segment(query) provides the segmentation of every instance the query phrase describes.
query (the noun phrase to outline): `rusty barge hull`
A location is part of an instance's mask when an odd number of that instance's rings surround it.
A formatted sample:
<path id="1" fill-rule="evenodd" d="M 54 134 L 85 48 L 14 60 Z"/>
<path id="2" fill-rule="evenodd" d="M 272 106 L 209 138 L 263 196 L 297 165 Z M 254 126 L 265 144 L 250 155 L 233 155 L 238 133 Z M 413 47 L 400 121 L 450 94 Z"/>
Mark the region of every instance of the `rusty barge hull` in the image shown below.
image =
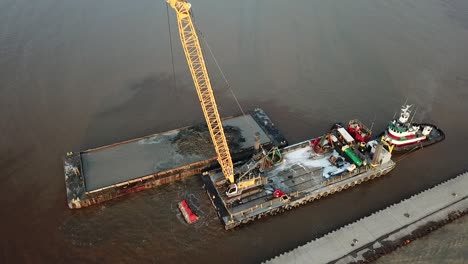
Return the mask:
<path id="1" fill-rule="evenodd" d="M 64 158 L 64 167 L 68 206 L 72 209 L 82 208 L 157 186 L 172 182 L 210 170 L 218 167 L 215 151 L 212 146 L 206 126 L 201 125 L 182 128 L 125 141 L 109 145 L 78 152 L 69 152 Z M 223 120 L 229 143 L 232 148 L 232 159 L 236 162 L 250 158 L 254 150 L 254 135 L 257 131 L 260 135 L 260 143 L 267 148 L 273 146 L 283 147 L 287 145 L 287 141 L 262 109 L 258 108 L 248 114 L 241 116 L 227 118 Z"/>

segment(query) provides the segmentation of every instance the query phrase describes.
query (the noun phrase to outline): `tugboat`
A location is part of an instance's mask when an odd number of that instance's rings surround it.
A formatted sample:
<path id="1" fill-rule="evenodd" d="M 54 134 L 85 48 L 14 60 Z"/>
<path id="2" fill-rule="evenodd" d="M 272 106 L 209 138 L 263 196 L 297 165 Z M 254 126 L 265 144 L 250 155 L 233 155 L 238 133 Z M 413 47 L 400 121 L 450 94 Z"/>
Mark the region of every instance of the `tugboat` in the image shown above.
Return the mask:
<path id="1" fill-rule="evenodd" d="M 400 113 L 400 117 L 391 121 L 388 125 L 386 131 L 382 133 L 381 141 L 391 153 L 392 151 L 399 152 L 407 152 L 437 143 L 445 139 L 445 135 L 443 131 L 436 126 L 431 124 L 421 123 L 412 123 L 409 119 L 411 115 L 411 109 L 412 105 L 403 105 Z"/>

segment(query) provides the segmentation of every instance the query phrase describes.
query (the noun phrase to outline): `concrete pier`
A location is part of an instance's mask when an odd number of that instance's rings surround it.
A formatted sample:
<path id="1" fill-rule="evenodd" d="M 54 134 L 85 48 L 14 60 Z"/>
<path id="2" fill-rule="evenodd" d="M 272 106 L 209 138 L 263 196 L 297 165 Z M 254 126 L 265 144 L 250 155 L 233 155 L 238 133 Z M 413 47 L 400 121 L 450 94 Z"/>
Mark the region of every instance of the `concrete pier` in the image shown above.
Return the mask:
<path id="1" fill-rule="evenodd" d="M 295 249 L 265 262 L 268 263 L 348 263 L 363 262 L 373 259 L 380 254 L 401 245 L 408 243 L 412 240 L 428 232 L 440 223 L 444 223 L 468 212 L 468 171 L 453 179 L 447 181 L 414 196 L 339 229 Z"/>

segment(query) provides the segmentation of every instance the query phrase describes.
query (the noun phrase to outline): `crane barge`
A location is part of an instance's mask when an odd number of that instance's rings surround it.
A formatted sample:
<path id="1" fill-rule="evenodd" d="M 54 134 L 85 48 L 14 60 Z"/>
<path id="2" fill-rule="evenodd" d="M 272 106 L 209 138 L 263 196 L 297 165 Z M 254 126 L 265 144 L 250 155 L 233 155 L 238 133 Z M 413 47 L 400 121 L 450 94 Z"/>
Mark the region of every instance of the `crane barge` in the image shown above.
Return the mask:
<path id="1" fill-rule="evenodd" d="M 388 142 L 379 140 L 370 140 L 372 131 L 357 119 L 350 120 L 346 129 L 340 124 L 336 124 L 328 131 L 322 135 L 290 146 L 261 108 L 240 117 L 221 119 L 218 110 L 201 48 L 190 11 L 191 5 L 183 0 L 166 0 L 176 12 L 181 42 L 206 121 L 206 133 L 198 127 L 188 127 L 151 135 L 80 152 L 68 152 L 64 159 L 65 181 L 69 208 L 81 208 L 134 192 L 175 181 L 190 176 L 202 174 L 205 189 L 226 229 L 230 229 L 266 215 L 273 215 L 352 187 L 362 183 L 387 174 L 395 167 Z M 192 146 L 197 143 L 194 137 L 184 138 L 191 130 L 196 132 L 196 138 L 203 138 L 203 144 L 199 140 L 196 153 L 181 153 L 185 143 L 190 142 Z M 230 149 L 223 124 L 229 127 L 228 132 L 234 130 L 240 133 L 236 141 L 246 141 Z M 185 212 L 184 217 L 192 222 L 199 218 L 190 210 L 187 201 L 183 200 L 178 206 Z M 207 145 L 203 135 L 209 135 L 212 141 L 215 152 Z M 255 134 L 255 141 L 248 139 Z M 243 124 L 249 119 L 250 125 Z M 216 169 L 216 162 L 221 169 Z"/>
<path id="2" fill-rule="evenodd" d="M 364 139 L 355 137 L 360 133 L 354 133 L 354 138 L 342 126 L 335 126 L 323 136 L 280 149 L 274 148 L 268 152 L 264 150 L 243 165 L 234 168 L 224 133 L 199 40 L 190 12 L 191 4 L 183 0 L 166 0 L 176 13 L 181 44 L 184 52 L 217 155 L 217 160 L 222 170 L 206 172 L 203 178 L 206 190 L 216 210 L 226 229 L 230 229 L 234 227 L 269 214 L 274 214 L 329 195 L 386 174 L 394 168 L 395 164 L 391 159 L 391 154 L 385 149 L 381 143 L 375 140 L 365 143 Z M 360 144 L 355 143 L 360 140 Z"/>
<path id="3" fill-rule="evenodd" d="M 84 207 L 195 175 L 201 175 L 205 190 L 225 228 L 230 229 L 267 215 L 273 215 L 338 192 L 387 174 L 395 167 L 391 154 L 394 144 L 385 140 L 371 140 L 372 131 L 357 119 L 350 120 L 346 128 L 337 123 L 323 135 L 290 146 L 261 108 L 240 117 L 221 119 L 211 85 L 204 58 L 190 10 L 191 4 L 183 0 L 166 0 L 176 12 L 181 42 L 200 102 L 206 123 L 206 133 L 198 127 L 188 127 L 151 135 L 79 152 L 68 152 L 64 160 L 65 182 L 69 207 L 73 209 Z M 432 144 L 444 138 L 443 132 L 431 134 L 438 130 L 426 125 L 421 133 L 429 139 L 426 144 Z M 388 126 L 400 134 L 413 132 L 417 128 L 408 126 L 407 121 L 394 121 Z M 194 222 L 199 218 L 189 207 L 188 202 L 184 200 L 178 204 L 187 222 Z M 228 131 L 238 131 L 237 147 L 230 149 L 223 124 L 229 127 Z M 196 132 L 196 138 L 203 138 L 194 149 L 196 153 L 182 153 L 185 143 L 190 142 L 191 148 L 197 143 L 194 137 L 184 138 L 191 130 Z M 213 144 L 214 154 L 203 135 L 209 135 Z M 405 134 L 399 137 L 399 142 L 408 139 Z M 255 142 L 248 138 L 255 134 Z M 251 123 L 247 127 L 245 120 Z"/>

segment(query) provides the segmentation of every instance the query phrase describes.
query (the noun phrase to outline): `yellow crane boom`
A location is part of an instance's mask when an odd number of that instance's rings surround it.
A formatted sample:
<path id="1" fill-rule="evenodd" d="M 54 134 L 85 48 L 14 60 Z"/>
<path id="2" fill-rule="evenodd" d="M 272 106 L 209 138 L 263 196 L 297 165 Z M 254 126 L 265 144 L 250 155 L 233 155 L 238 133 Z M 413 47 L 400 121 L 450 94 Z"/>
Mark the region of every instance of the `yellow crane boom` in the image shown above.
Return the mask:
<path id="1" fill-rule="evenodd" d="M 217 155 L 218 161 L 222 169 L 224 176 L 228 179 L 231 184 L 235 183 L 232 159 L 230 153 L 220 117 L 218 111 L 215 99 L 206 67 L 202 51 L 190 13 L 191 4 L 183 0 L 167 0 L 167 3 L 176 11 L 180 37 L 182 45 L 188 64 L 197 92 L 209 130 Z"/>

